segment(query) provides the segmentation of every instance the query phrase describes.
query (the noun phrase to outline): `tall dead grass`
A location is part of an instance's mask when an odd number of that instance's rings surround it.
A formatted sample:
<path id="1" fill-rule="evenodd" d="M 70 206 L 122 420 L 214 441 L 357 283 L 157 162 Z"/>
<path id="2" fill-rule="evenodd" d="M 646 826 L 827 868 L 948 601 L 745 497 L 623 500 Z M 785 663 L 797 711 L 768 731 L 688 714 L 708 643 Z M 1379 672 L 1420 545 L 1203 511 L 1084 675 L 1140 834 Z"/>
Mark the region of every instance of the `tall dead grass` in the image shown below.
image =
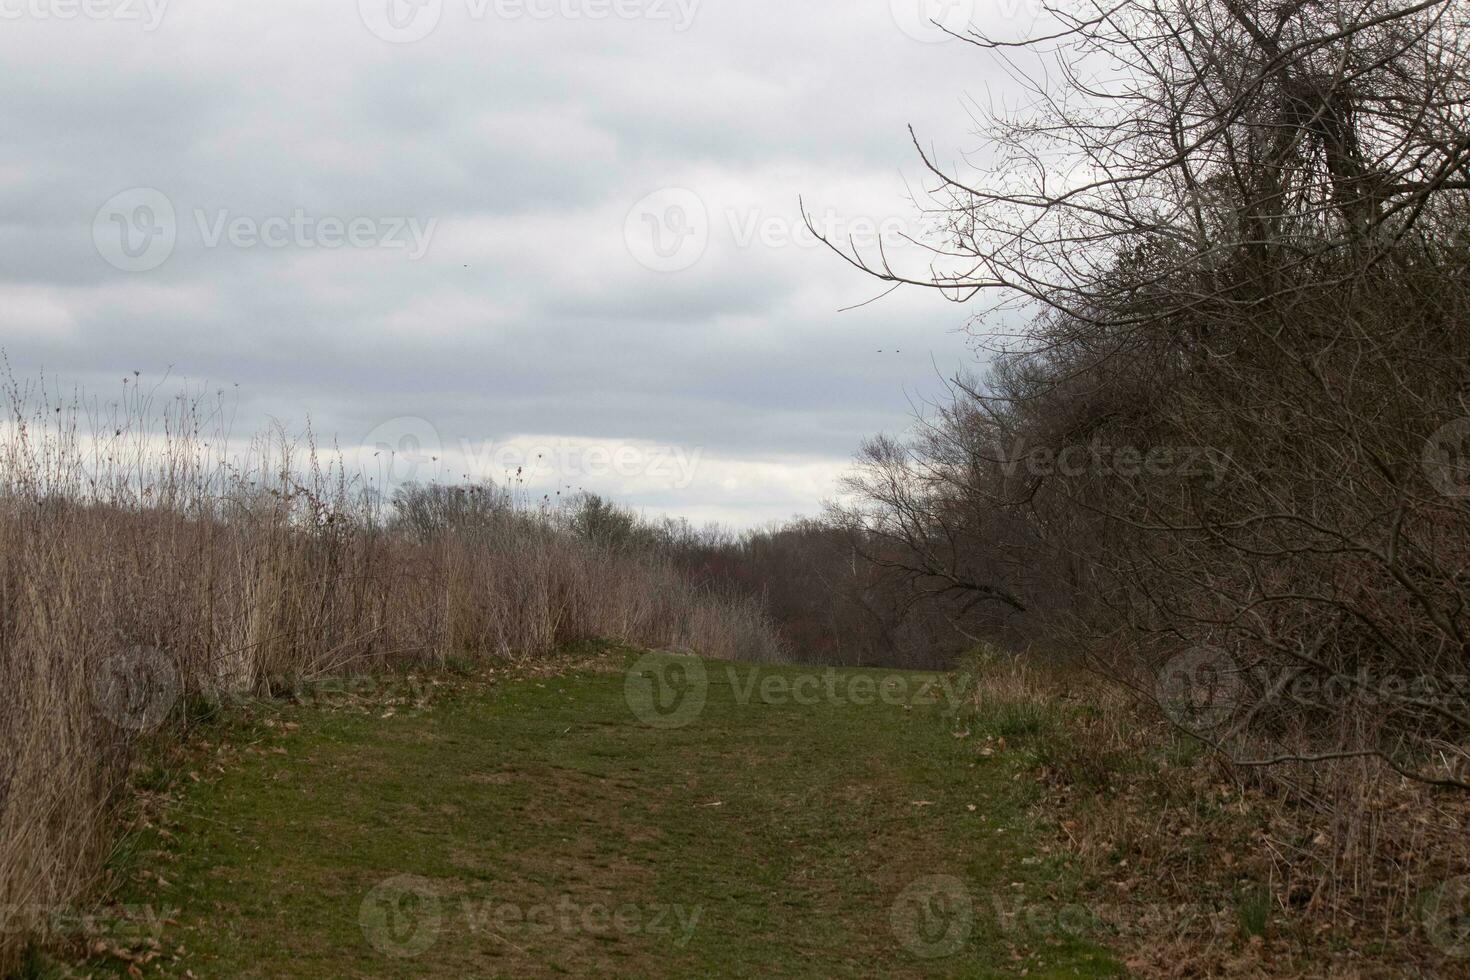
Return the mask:
<path id="1" fill-rule="evenodd" d="M 781 653 L 764 611 L 752 603 L 707 593 L 659 559 L 610 551 L 570 534 L 557 510 L 507 495 L 488 520 L 431 534 L 411 533 L 335 463 L 323 462 L 310 442 L 275 433 L 233 446 L 219 406 L 184 394 L 165 401 L 131 381 L 115 405 L 56 400 L 39 385 L 7 385 L 9 413 L 0 426 L 0 921 L 0 975 L 15 967 L 31 939 L 15 923 L 82 900 L 110 850 L 120 789 L 139 736 L 164 730 L 180 698 L 260 690 L 314 676 L 482 657 L 538 657 L 579 639 L 610 638 L 641 646 L 687 648 L 715 658 L 774 659 Z"/>

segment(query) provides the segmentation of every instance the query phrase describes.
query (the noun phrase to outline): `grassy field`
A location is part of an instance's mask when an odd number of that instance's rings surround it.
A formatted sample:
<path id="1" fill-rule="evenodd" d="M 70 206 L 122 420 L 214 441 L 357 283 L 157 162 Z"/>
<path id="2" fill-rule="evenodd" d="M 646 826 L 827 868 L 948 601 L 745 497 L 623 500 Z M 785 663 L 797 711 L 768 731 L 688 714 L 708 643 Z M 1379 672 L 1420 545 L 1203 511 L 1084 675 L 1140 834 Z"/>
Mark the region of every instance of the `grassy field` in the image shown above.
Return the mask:
<path id="1" fill-rule="evenodd" d="M 122 903 L 166 916 L 155 952 L 134 968 L 145 975 L 212 977 L 343 976 L 1104 976 L 1122 973 L 1105 952 L 1065 931 L 1033 928 L 1068 901 L 1067 874 L 1056 858 L 1034 854 L 1014 766 L 965 715 L 955 680 L 932 674 L 744 665 L 618 652 L 567 670 L 468 679 L 414 705 L 370 699 L 356 710 L 296 704 L 257 714 L 248 751 L 187 787 L 121 859 Z M 100 955 L 85 967 L 117 969 L 121 961 Z"/>

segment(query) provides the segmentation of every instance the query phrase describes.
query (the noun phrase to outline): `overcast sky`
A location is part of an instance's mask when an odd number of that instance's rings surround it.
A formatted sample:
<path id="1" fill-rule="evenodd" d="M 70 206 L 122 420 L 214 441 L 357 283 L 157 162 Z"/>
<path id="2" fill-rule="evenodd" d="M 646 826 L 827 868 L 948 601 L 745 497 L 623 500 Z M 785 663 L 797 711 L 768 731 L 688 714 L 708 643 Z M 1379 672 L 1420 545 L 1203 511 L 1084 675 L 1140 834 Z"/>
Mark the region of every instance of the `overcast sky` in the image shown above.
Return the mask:
<path id="1" fill-rule="evenodd" d="M 924 185 L 907 126 L 946 160 L 979 148 L 966 98 L 983 98 L 1002 77 L 982 53 L 924 25 L 928 15 L 1025 29 L 1023 4 L 948 0 L 16 0 L 0 0 L 0 47 L 7 70 L 0 147 L 0 340 L 16 372 L 110 397 L 132 371 L 229 392 L 243 429 L 275 419 L 337 439 L 353 458 L 373 459 L 362 447 L 395 446 L 411 464 L 374 479 L 502 477 L 505 466 L 540 455 L 573 485 L 612 495 L 646 511 L 747 525 L 817 510 L 862 437 L 905 428 L 914 400 L 936 390 L 939 374 L 972 367 L 963 308 L 916 289 L 845 314 L 881 288 L 805 238 L 797 198 L 834 235 L 892 239 L 919 226 L 910 194 Z"/>

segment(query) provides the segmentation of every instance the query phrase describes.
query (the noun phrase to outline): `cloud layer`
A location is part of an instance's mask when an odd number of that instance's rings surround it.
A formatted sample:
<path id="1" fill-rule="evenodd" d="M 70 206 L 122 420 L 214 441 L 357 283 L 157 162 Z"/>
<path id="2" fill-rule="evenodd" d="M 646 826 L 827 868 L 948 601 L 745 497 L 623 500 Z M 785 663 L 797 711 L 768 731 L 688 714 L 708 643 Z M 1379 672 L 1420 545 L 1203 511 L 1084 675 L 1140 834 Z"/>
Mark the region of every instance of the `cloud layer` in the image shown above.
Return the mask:
<path id="1" fill-rule="evenodd" d="M 237 391 L 239 425 L 307 421 L 348 448 L 394 441 L 426 422 L 447 467 L 486 476 L 520 447 L 551 447 L 580 470 L 558 476 L 649 510 L 746 525 L 815 509 L 861 437 L 904 426 L 913 404 L 945 374 L 975 364 L 959 332 L 966 312 L 931 293 L 901 293 L 845 314 L 880 288 L 808 238 L 797 199 L 835 237 L 898 249 L 922 227 L 910 194 L 924 184 L 905 127 L 939 148 L 975 148 L 963 95 L 984 93 L 993 73 L 977 50 L 936 34 L 923 15 L 962 18 L 981 13 L 964 2 L 832 0 L 241 0 L 0 0 L 0 50 L 9 69 L 7 126 L 0 138 L 0 341 L 18 375 L 45 370 L 57 383 L 105 396 L 134 370 Z M 586 450 L 694 463 L 688 470 L 586 465 Z M 987 14 L 1002 29 L 1027 27 L 1025 10 L 1000 6 Z"/>

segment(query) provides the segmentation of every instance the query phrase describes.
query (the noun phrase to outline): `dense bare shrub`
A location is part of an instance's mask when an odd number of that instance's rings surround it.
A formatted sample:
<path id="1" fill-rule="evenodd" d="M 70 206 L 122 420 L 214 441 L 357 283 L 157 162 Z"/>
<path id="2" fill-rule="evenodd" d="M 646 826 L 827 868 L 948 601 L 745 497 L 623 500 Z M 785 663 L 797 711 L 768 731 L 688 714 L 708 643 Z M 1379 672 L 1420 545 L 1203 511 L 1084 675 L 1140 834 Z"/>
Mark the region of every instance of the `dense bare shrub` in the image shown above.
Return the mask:
<path id="1" fill-rule="evenodd" d="M 1403 914 L 1408 895 L 1466 867 L 1431 867 L 1379 843 L 1415 838 L 1410 805 L 1385 810 L 1385 799 L 1470 790 L 1470 340 L 1470 41 L 1464 0 L 1272 3 L 1261 0 L 1085 0 L 1048 6 L 1051 28 L 1023 40 L 964 37 L 1033 86 L 1024 110 L 989 116 L 977 170 L 951 173 L 924 156 L 936 179 L 934 264 L 917 272 L 893 268 L 885 254 L 845 256 L 887 282 L 938 288 L 959 301 L 991 299 L 975 322 L 996 356 L 982 380 L 958 379 L 911 439 L 870 442 L 838 516 L 872 561 L 892 569 L 966 631 L 1069 652 L 1163 710 L 1160 716 L 1217 749 L 1237 784 L 1309 809 L 1332 827 L 1310 895 L 1350 892 L 1368 918 Z M 996 309 L 1025 311 L 1020 335 L 988 333 Z M 1400 874 L 1397 892 L 1359 885 Z"/>
<path id="2" fill-rule="evenodd" d="M 1470 798 L 1402 778 L 1379 779 L 1366 759 L 1341 760 L 1316 765 L 1317 801 L 1281 793 L 1272 781 L 1242 781 L 1194 739 L 1156 723 L 1155 710 L 1088 671 L 991 654 L 971 663 L 973 714 L 966 729 L 995 753 L 1008 755 L 1041 782 L 1033 819 L 1054 832 L 1057 846 L 1075 858 L 1085 900 L 1069 920 L 1050 910 L 1028 922 L 1047 936 L 1102 936 L 1120 953 L 1131 975 L 1141 977 L 1447 977 L 1464 975 L 1461 908 L 1435 899 L 1470 863 Z"/>
<path id="3" fill-rule="evenodd" d="M 846 523 L 885 542 L 916 589 L 1023 613 L 1055 637 L 1070 637 L 1107 672 L 1171 707 L 1174 718 L 1245 764 L 1369 755 L 1405 773 L 1470 789 L 1470 582 L 1470 521 L 1464 488 L 1470 258 L 1465 245 L 1470 181 L 1470 58 L 1463 1 L 1273 4 L 1248 0 L 1131 0 L 1049 6 L 1056 31 L 1017 44 L 973 34 L 966 39 L 1025 74 L 1033 64 L 1034 98 L 1025 113 L 990 118 L 994 167 L 969 176 L 936 172 L 948 235 L 922 278 L 852 255 L 880 278 L 1030 304 L 1026 334 L 1005 347 L 984 384 L 956 381 L 954 396 L 911 444 L 880 440 L 867 447 Z"/>

